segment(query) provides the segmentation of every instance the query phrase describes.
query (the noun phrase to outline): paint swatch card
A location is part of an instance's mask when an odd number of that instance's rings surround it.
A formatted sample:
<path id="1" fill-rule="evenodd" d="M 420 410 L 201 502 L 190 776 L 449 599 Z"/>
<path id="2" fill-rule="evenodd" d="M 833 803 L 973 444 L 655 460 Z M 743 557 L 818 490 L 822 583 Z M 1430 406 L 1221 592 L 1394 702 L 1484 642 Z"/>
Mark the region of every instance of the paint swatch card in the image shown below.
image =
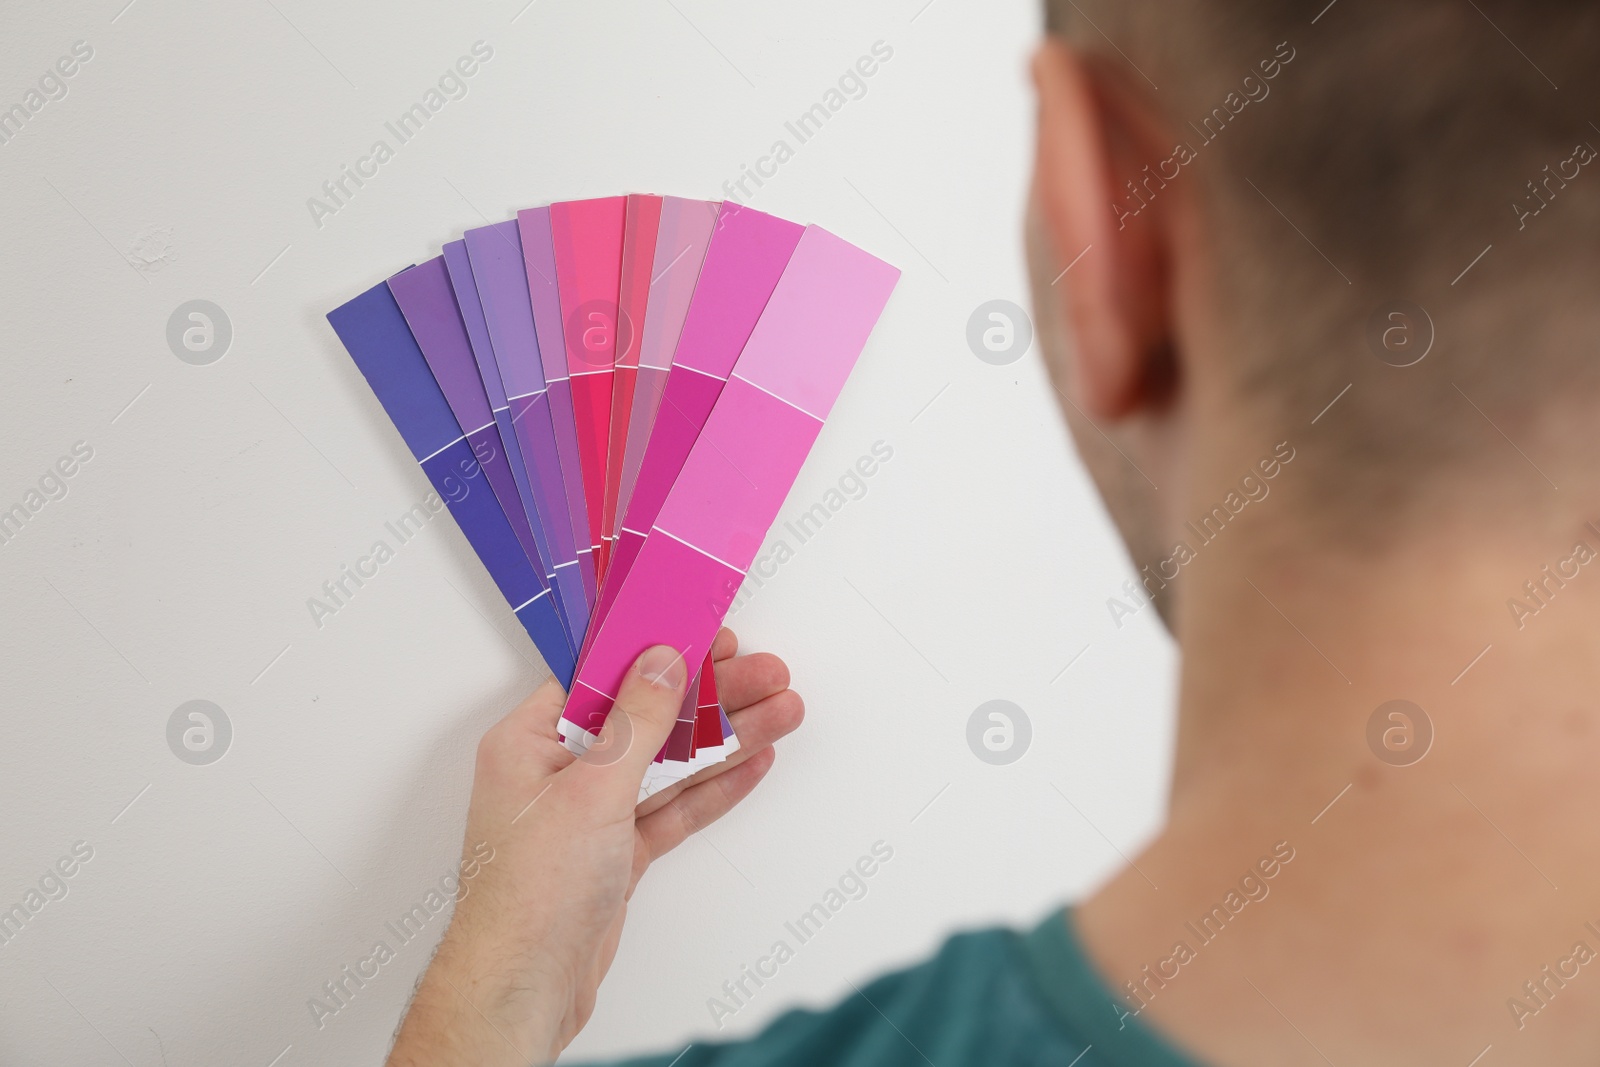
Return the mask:
<path id="1" fill-rule="evenodd" d="M 600 529 L 603 553 L 597 576 L 603 581 L 617 519 L 623 455 L 627 438 L 627 424 L 637 380 L 641 339 L 647 313 L 650 282 L 662 210 L 661 197 L 631 194 L 627 199 L 617 317 L 616 357 L 613 373 L 603 507 Z"/>
<path id="2" fill-rule="evenodd" d="M 697 286 L 688 307 L 652 429 L 641 460 L 639 473 L 618 533 L 614 562 L 599 595 L 595 617 L 603 619 L 618 592 L 722 389 L 733 366 L 762 313 L 804 231 L 801 226 L 749 209 L 725 203 L 717 218 Z"/>
<path id="3" fill-rule="evenodd" d="M 619 332 L 626 324 L 620 321 L 618 305 L 627 202 L 623 196 L 550 205 L 551 236 L 569 376 L 589 538 L 597 575 L 602 568 L 602 527 L 613 379 Z"/>
<path id="4" fill-rule="evenodd" d="M 567 355 L 566 328 L 563 323 L 550 206 L 519 211 L 516 222 L 525 268 L 524 280 L 528 290 L 537 337 L 537 345 L 555 442 L 555 459 L 564 480 L 569 523 L 578 555 L 580 573 L 592 603 L 597 587 L 578 434 L 575 402 Z"/>
<path id="5" fill-rule="evenodd" d="M 532 565 L 482 473 L 478 447 L 495 424 L 465 430 L 455 418 L 387 284 L 381 283 L 333 311 L 327 317 L 426 475 L 444 500 L 484 566 L 556 677 L 570 679 L 574 665 L 571 648 L 542 573 Z"/>
<path id="6" fill-rule="evenodd" d="M 551 551 L 550 562 L 565 604 L 573 611 L 574 640 L 581 642 L 594 595 L 581 576 L 581 564 L 587 544 L 576 543 L 563 472 L 556 453 L 557 414 L 550 406 L 537 333 L 523 267 L 524 255 L 517 226 L 509 222 L 467 231 L 463 238 L 472 279 L 483 313 L 490 351 L 476 356 L 486 382 L 498 373 L 507 396 L 507 417 L 525 469 L 543 533 Z M 481 365 L 492 359 L 494 371 L 484 372 Z"/>
<path id="7" fill-rule="evenodd" d="M 716 203 L 667 197 L 663 200 L 647 301 L 647 313 L 640 334 L 635 381 L 626 421 L 625 445 L 620 464 L 618 487 L 619 502 L 610 533 L 613 540 L 618 538 L 660 404 L 672 361 L 699 278 L 720 206 Z"/>
<path id="8" fill-rule="evenodd" d="M 495 356 L 482 301 L 476 285 L 465 240 L 445 243 L 442 254 L 474 359 L 512 474 L 513 481 L 537 552 L 550 578 L 556 603 L 573 646 L 581 645 L 588 610 L 583 598 L 563 578 L 560 568 L 565 560 L 573 559 L 570 538 L 564 546 L 544 528 L 550 509 L 548 505 L 541 511 L 534 486 L 538 471 L 531 475 L 517 439 L 510 401 Z M 575 578 L 577 572 L 567 571 L 567 578 Z"/>
<path id="9" fill-rule="evenodd" d="M 820 228 L 811 226 L 804 232 L 718 396 L 604 617 L 594 627 L 563 717 L 563 736 L 579 746 L 602 725 L 629 666 L 646 647 L 662 642 L 678 649 L 692 662 L 703 656 L 899 277 L 899 271 Z"/>
<path id="10" fill-rule="evenodd" d="M 806 227 L 734 204 L 639 194 L 555 203 L 518 212 L 514 220 L 469 229 L 432 259 L 406 268 L 329 313 L 333 328 L 551 671 L 570 693 L 558 730 L 566 746 L 580 752 L 593 742 L 634 659 L 649 645 L 670 644 L 695 665 L 673 730 L 652 764 L 641 797 L 728 758 L 740 744 L 717 693 L 710 644 L 899 278 L 898 270 L 817 226 Z"/>

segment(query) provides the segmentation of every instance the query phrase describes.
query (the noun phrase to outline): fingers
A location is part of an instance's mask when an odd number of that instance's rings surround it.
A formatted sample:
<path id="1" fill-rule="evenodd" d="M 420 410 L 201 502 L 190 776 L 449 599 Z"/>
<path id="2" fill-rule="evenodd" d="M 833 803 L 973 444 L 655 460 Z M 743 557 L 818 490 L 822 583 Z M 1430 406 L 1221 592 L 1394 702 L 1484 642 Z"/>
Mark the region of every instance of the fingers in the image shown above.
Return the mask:
<path id="1" fill-rule="evenodd" d="M 730 759 L 707 768 L 654 794 L 639 805 L 636 814 L 641 818 L 664 807 L 685 791 L 732 770 L 773 745 L 778 740 L 792 732 L 802 723 L 804 714 L 803 702 L 797 693 L 787 690 L 767 698 L 748 708 L 730 713 L 730 718 L 740 742 L 740 748 Z"/>
<path id="2" fill-rule="evenodd" d="M 646 650 L 629 671 L 597 740 L 575 766 L 583 768 L 591 781 L 619 811 L 632 812 L 645 771 L 675 725 L 687 681 L 687 666 L 682 656 L 671 647 L 658 645 Z"/>
<path id="3" fill-rule="evenodd" d="M 720 818 L 750 793 L 770 769 L 775 757 L 774 750 L 769 747 L 753 755 L 731 770 L 690 788 L 658 810 L 638 820 L 637 829 L 652 861 L 679 845 L 689 836 Z"/>
<path id="4" fill-rule="evenodd" d="M 781 659 L 768 653 L 757 653 L 723 660 L 716 664 L 718 697 L 729 712 L 747 707 L 787 689 L 790 681 L 789 671 Z"/>
<path id="5" fill-rule="evenodd" d="M 737 654 L 738 646 L 737 636 L 730 629 L 723 627 L 719 631 L 711 646 L 711 656 L 714 661 L 718 661 L 731 658 Z"/>

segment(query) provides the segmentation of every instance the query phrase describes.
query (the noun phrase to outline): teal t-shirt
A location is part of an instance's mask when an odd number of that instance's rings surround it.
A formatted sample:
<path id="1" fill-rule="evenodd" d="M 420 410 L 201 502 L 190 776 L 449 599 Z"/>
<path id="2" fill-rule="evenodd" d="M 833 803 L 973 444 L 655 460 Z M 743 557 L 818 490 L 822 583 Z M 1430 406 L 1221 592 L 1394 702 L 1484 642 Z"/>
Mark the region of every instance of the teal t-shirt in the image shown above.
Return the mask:
<path id="1" fill-rule="evenodd" d="M 877 979 L 826 1011 L 789 1011 L 752 1039 L 722 1044 L 691 1044 L 687 1049 L 628 1061 L 623 1067 L 975 1067 L 1199 1067 L 1126 1012 L 1094 971 L 1073 931 L 1071 910 L 1056 913 L 1028 934 L 1001 928 L 960 934 L 947 941 L 933 959 Z"/>

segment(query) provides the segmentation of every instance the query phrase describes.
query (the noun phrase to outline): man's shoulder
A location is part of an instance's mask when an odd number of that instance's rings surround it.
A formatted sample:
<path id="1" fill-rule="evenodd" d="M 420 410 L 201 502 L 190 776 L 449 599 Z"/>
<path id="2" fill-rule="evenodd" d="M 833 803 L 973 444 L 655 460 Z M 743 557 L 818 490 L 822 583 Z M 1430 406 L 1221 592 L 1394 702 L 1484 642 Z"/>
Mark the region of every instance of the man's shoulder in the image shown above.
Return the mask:
<path id="1" fill-rule="evenodd" d="M 825 1064 L 837 1067 L 913 1067 L 932 1062 L 944 1067 L 1037 1067 L 1072 1062 L 1087 1046 L 1064 1028 L 1040 995 L 1028 952 L 1029 932 L 1002 927 L 966 930 L 949 937 L 926 959 L 863 983 L 847 982 L 847 992 L 829 1008 L 790 1010 L 753 1038 L 726 1044 L 691 1045 L 676 1059 L 639 1061 L 639 1067 L 664 1067 L 670 1060 L 678 1067 L 796 1067 Z"/>

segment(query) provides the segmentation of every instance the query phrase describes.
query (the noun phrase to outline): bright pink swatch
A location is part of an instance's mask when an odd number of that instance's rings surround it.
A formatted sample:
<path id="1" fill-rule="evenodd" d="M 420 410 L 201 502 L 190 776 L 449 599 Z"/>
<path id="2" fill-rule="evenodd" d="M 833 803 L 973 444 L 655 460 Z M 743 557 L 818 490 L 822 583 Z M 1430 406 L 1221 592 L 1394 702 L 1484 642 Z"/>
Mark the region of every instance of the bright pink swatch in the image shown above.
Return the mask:
<path id="1" fill-rule="evenodd" d="M 551 204 L 550 221 L 585 501 L 589 544 L 594 552 L 597 574 L 601 566 L 604 503 L 613 375 L 618 341 L 620 278 L 627 199 L 621 196 Z"/>
<path id="2" fill-rule="evenodd" d="M 602 582 L 616 525 L 624 457 L 646 321 L 663 203 L 662 197 L 637 194 L 628 196 L 619 289 L 618 333 L 611 396 L 602 516 L 601 521 L 602 551 L 598 573 Z"/>
<path id="3" fill-rule="evenodd" d="M 802 226 L 727 202 L 719 212 L 673 358 L 660 405 L 592 617 L 590 638 L 606 615 L 721 392 L 725 382 L 757 324 L 805 230 Z"/>
<path id="4" fill-rule="evenodd" d="M 626 671 L 645 647 L 668 643 L 693 663 L 704 656 L 750 564 L 898 280 L 900 271 L 814 225 L 804 232 L 729 378 L 604 619 L 597 618 L 563 717 L 567 727 L 593 732 L 603 723 Z"/>

